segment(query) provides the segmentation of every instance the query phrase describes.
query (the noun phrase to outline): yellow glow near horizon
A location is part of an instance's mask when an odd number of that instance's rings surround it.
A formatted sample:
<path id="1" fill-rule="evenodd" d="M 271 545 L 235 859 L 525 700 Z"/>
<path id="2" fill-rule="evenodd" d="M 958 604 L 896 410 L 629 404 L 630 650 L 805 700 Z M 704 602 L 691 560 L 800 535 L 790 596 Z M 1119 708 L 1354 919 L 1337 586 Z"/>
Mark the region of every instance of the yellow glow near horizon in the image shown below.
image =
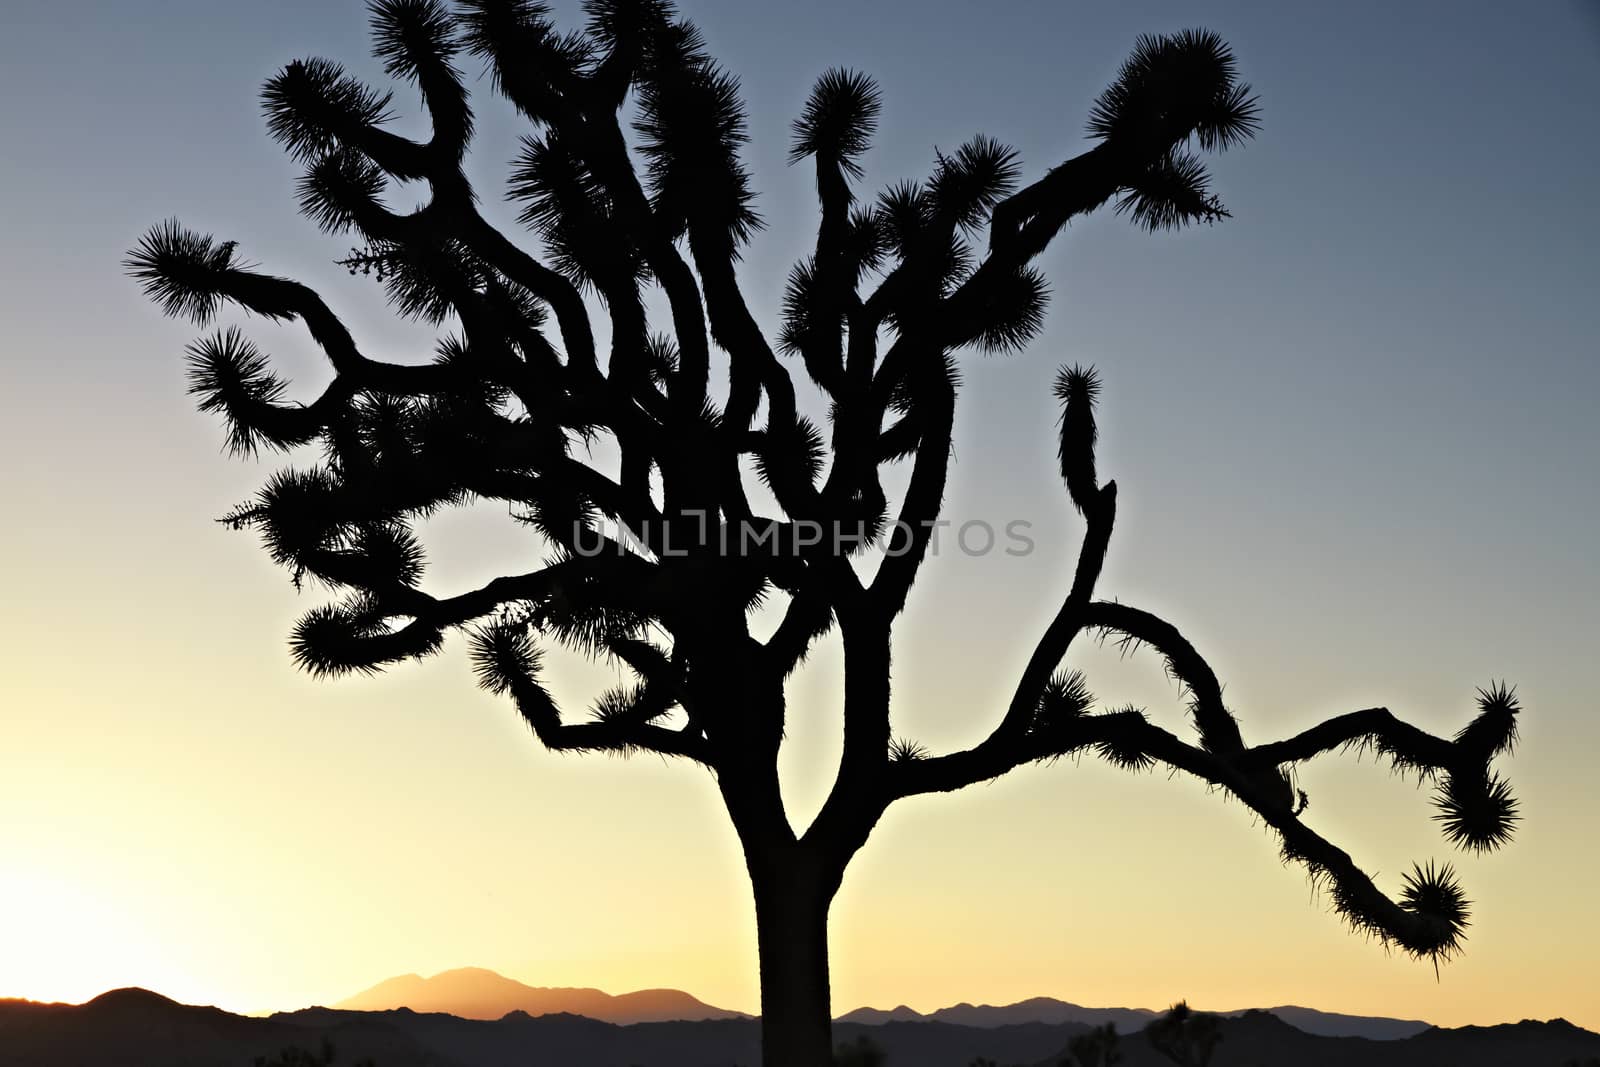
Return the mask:
<path id="1" fill-rule="evenodd" d="M 79 873 L 60 873 L 0 859 L 0 995 L 78 1004 L 113 988 L 137 984 L 156 989 L 189 986 L 182 975 L 163 960 L 157 946 L 141 933 L 140 914 L 148 909 L 142 901 L 117 900 L 118 887 L 94 884 Z"/>
<path id="2" fill-rule="evenodd" d="M 757 1002 L 753 917 L 742 862 L 710 776 L 690 766 L 549 755 L 540 749 L 507 705 L 475 690 L 461 649 L 377 678 L 324 684 L 295 673 L 282 652 L 282 630 L 304 604 L 245 544 L 196 536 L 180 561 L 129 580 L 148 598 L 185 606 L 137 633 L 42 596 L 28 625 L 4 624 L 25 668 L 11 675 L 0 804 L 0 995 L 80 1001 L 116 986 L 141 985 L 182 1001 L 256 1013 L 337 1001 L 392 975 L 482 965 L 532 985 L 683 989 L 714 1005 L 754 1012 Z M 1216 1010 L 1294 1002 L 1328 1010 L 1422 1018 L 1449 1025 L 1556 1016 L 1600 1028 L 1590 983 L 1589 887 L 1600 881 L 1600 858 L 1583 848 L 1593 805 L 1575 700 L 1532 688 L 1522 748 L 1506 763 L 1528 816 L 1511 848 L 1489 858 L 1452 856 L 1430 821 L 1426 795 L 1374 765 L 1335 757 L 1306 769 L 1311 818 L 1391 890 L 1411 859 L 1452 858 L 1476 904 L 1467 953 L 1441 976 L 1348 933 L 1244 814 L 1186 779 L 1126 775 L 1089 760 L 1025 769 L 991 785 L 895 805 L 852 866 L 832 916 L 834 1010 L 1055 997 L 1095 1006 L 1159 1007 L 1180 998 Z M 1336 665 L 1291 662 L 1242 671 L 1229 651 L 1271 640 L 1267 620 L 1202 633 L 1254 738 L 1291 732 L 1312 717 L 1400 694 L 1420 725 L 1448 732 L 1470 711 L 1469 664 L 1440 660 L 1421 683 L 1406 649 L 1369 648 L 1372 681 L 1351 690 Z M 972 740 L 1024 648 L 914 603 L 896 659 L 905 697 L 895 727 L 944 750 Z M 784 783 L 798 822 L 818 805 L 837 757 L 838 648 L 827 641 L 795 683 Z M 1182 714 L 1157 666 L 1091 647 L 1073 655 L 1108 701 L 1135 700 L 1174 726 Z M 1018 562 L 993 585 L 954 590 L 936 578 L 921 595 L 960 599 L 971 615 L 999 614 L 1029 565 Z M 612 678 L 605 667 L 562 661 L 552 675 L 564 706 L 579 707 Z M 70 631 L 104 651 L 84 672 L 48 635 Z M 1295 696 L 1308 688 L 1326 696 L 1306 707 Z"/>
<path id="3" fill-rule="evenodd" d="M 266 745 L 246 766 L 181 768 L 159 795 L 132 796 L 109 768 L 87 771 L 106 791 L 59 792 L 37 825 L 52 832 L 14 836 L 0 884 L 0 994 L 79 1002 L 115 986 L 142 985 L 180 1000 L 254 1013 L 332 1002 L 395 974 L 482 965 L 532 985 L 683 988 L 713 1005 L 756 1010 L 752 916 L 737 853 L 704 775 L 643 761 L 565 760 L 542 754 L 487 701 L 435 722 L 426 715 L 405 728 L 407 749 L 345 781 L 333 769 L 359 757 L 354 739 L 302 762 L 312 778 L 257 805 L 227 781 L 269 780 L 285 756 Z M 1478 907 L 1467 954 L 1435 980 L 1431 968 L 1391 956 L 1345 931 L 1239 810 L 1182 781 L 1126 776 L 1089 763 L 1022 772 L 993 786 L 896 807 L 853 866 L 833 915 L 834 1010 L 905 1003 L 925 1012 L 960 1001 L 1003 1003 L 1044 994 L 1095 1006 L 1159 1007 L 1180 997 L 1214 1010 L 1297 1002 L 1328 1010 L 1416 1017 L 1451 1025 L 1560 1014 L 1594 1028 L 1600 1019 L 1586 988 L 1587 958 L 1570 952 L 1549 916 L 1580 914 L 1596 863 L 1584 857 L 1565 883 L 1537 884 L 1517 868 L 1549 869 L 1575 825 L 1561 816 L 1561 796 L 1531 783 L 1523 795 L 1547 817 L 1529 825 L 1507 860 L 1462 863 Z M 1371 765 L 1341 768 L 1313 784 L 1316 797 L 1371 798 L 1345 810 L 1345 837 L 1382 871 L 1394 871 L 1407 856 L 1435 854 L 1422 796 Z M 361 723 L 389 707 L 381 690 L 306 687 L 310 721 L 338 707 Z M 481 766 L 447 748 L 464 730 Z M 1088 810 L 1101 817 L 1062 823 L 1063 813 Z M 419 697 L 450 680 L 425 677 Z M 821 755 L 802 731 L 803 758 Z"/>

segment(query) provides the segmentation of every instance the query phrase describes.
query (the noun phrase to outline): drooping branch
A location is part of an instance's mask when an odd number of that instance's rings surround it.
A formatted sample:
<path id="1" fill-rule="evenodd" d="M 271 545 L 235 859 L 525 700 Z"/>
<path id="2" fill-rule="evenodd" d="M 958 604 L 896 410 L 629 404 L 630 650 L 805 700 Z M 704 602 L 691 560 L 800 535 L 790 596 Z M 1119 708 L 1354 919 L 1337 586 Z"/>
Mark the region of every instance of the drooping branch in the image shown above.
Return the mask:
<path id="1" fill-rule="evenodd" d="M 1279 835 L 1284 859 L 1304 864 L 1317 885 L 1325 890 L 1336 911 L 1357 929 L 1418 957 L 1444 962 L 1460 951 L 1470 907 L 1449 866 L 1421 865 L 1404 877 L 1398 902 L 1385 895 L 1348 855 L 1310 828 L 1270 785 L 1264 788 L 1249 753 L 1237 760 L 1187 744 L 1134 712 L 1084 714 L 1082 698 L 1068 702 L 1065 715 L 1057 715 L 1051 729 L 1037 733 L 1012 761 L 996 761 L 980 748 L 944 757 L 908 759 L 894 763 L 896 793 L 905 795 L 954 790 L 1003 773 L 1020 763 L 1094 752 L 1124 767 L 1138 768 L 1159 764 L 1187 773 L 1238 798 Z M 1480 851 L 1505 843 L 1516 819 L 1514 805 L 1491 812 L 1479 808 L 1470 831 L 1463 830 L 1462 808 L 1444 794 L 1437 798 L 1447 838 L 1459 846 Z"/>
<path id="2" fill-rule="evenodd" d="M 560 590 L 564 574 L 561 564 L 520 576 L 498 578 L 475 591 L 440 600 L 398 580 L 380 581 L 354 571 L 356 564 L 366 558 L 350 553 L 351 572 L 344 576 L 361 591 L 345 603 L 314 609 L 298 623 L 291 644 L 296 662 L 316 675 L 336 675 L 354 672 L 372 672 L 391 662 L 430 655 L 440 647 L 446 630 L 483 618 L 512 603 L 534 605 L 545 603 Z M 412 620 L 399 628 L 390 627 L 389 619 L 403 615 Z M 250 518 L 234 519 L 240 526 L 252 522 Z"/>
<path id="3" fill-rule="evenodd" d="M 472 636 L 472 662 L 482 687 L 493 694 L 511 696 L 521 715 L 544 745 L 554 751 L 597 751 L 620 755 L 641 751 L 667 756 L 683 756 L 705 764 L 711 760 L 705 738 L 687 729 L 672 729 L 653 722 L 671 705 L 652 705 L 644 714 L 632 701 L 613 708 L 599 708 L 593 721 L 578 723 L 564 722 L 559 708 L 538 679 L 540 655 L 529 636 L 526 624 L 504 622 L 478 629 Z"/>
<path id="4" fill-rule="evenodd" d="M 1121 767 L 1136 770 L 1159 764 L 1188 773 L 1242 801 L 1279 835 L 1284 858 L 1302 863 L 1352 926 L 1438 964 L 1460 950 L 1469 907 L 1450 867 L 1419 866 L 1406 876 L 1398 902 L 1385 895 L 1348 855 L 1304 824 L 1305 793 L 1297 795 L 1283 766 L 1347 746 L 1370 747 L 1400 770 L 1417 773 L 1423 781 L 1446 775 L 1434 799 L 1445 838 L 1468 851 L 1487 851 L 1507 842 L 1519 817 L 1509 786 L 1490 769 L 1492 759 L 1515 745 L 1518 704 L 1503 685 L 1480 692 L 1480 714 L 1450 742 L 1401 722 L 1384 709 L 1368 709 L 1328 721 L 1285 741 L 1247 748 L 1222 698 L 1222 687 L 1209 663 L 1174 626 L 1153 614 L 1125 605 L 1092 599 L 1115 517 L 1115 483 L 1097 486 L 1093 408 L 1099 385 L 1092 371 L 1063 370 L 1057 393 L 1064 405 L 1060 444 L 1061 476 L 1089 525 L 1072 589 L 1031 655 L 1000 725 L 975 747 L 935 758 L 909 743 L 892 750 L 887 789 L 891 797 L 955 790 L 1005 774 L 1021 764 L 1092 752 Z M 1055 672 L 1076 635 L 1086 629 L 1116 636 L 1130 646 L 1149 645 L 1165 658 L 1169 673 L 1186 691 L 1201 743 L 1194 747 L 1151 723 L 1135 708 L 1090 714 L 1093 698 L 1080 674 Z"/>
<path id="5" fill-rule="evenodd" d="M 164 303 L 171 314 L 182 314 L 201 324 L 210 320 L 224 299 L 267 319 L 300 319 L 338 373 L 345 375 L 357 386 L 403 395 L 422 395 L 448 387 L 448 372 L 437 366 L 403 366 L 370 359 L 360 353 L 349 331 L 313 289 L 288 279 L 263 274 L 238 266 L 233 257 L 235 242 L 216 243 L 212 237 L 186 230 L 173 219 L 149 232 L 125 262 L 131 274 L 142 283 L 148 295 Z"/>

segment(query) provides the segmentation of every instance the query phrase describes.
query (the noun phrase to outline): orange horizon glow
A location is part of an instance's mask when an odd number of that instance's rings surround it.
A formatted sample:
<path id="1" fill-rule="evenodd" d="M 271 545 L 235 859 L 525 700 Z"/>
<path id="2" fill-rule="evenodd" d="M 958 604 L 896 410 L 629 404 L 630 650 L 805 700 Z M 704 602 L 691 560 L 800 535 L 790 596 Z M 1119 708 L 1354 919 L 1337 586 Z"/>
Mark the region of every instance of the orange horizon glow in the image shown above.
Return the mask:
<path id="1" fill-rule="evenodd" d="M 377 840 L 356 846 L 337 877 L 317 876 L 316 867 L 338 863 L 355 827 L 334 823 L 310 850 L 265 827 L 205 868 L 159 862 L 180 850 L 160 828 L 185 821 L 147 797 L 124 815 L 153 831 L 147 841 L 97 844 L 87 828 L 111 813 L 55 810 L 55 822 L 85 829 L 76 849 L 57 839 L 41 863 L 0 865 L 0 996 L 80 1004 L 112 988 L 139 986 L 180 1001 L 257 1015 L 337 1002 L 395 975 L 481 966 L 531 986 L 597 988 L 613 994 L 648 988 L 680 988 L 711 1005 L 756 1014 L 753 915 L 734 843 L 704 777 L 684 768 L 549 757 L 486 704 L 465 715 L 505 761 L 604 807 L 607 795 L 653 795 L 697 817 L 676 831 L 657 813 L 585 857 L 597 883 L 541 877 L 541 836 L 555 858 L 576 846 L 574 820 L 511 809 L 503 784 L 452 782 L 459 805 L 440 813 L 391 795 L 400 817 L 367 825 Z M 1509 863 L 1463 863 L 1480 902 L 1466 953 L 1440 974 L 1347 933 L 1239 811 L 1183 781 L 1128 776 L 1087 763 L 1025 771 L 990 787 L 893 809 L 847 876 L 832 918 L 834 1013 L 905 1004 L 925 1013 L 961 1002 L 1003 1004 L 1042 995 L 1091 1007 L 1162 1008 L 1182 998 L 1203 1011 L 1296 1004 L 1332 1012 L 1422 1019 L 1441 1025 L 1489 1024 L 1558 1016 L 1600 1028 L 1580 960 L 1562 967 L 1548 924 L 1515 906 L 1530 889 Z M 1429 855 L 1427 809 L 1414 788 L 1370 765 L 1336 766 L 1316 795 L 1368 796 L 1346 836 L 1372 843 L 1388 809 L 1406 812 L 1406 832 L 1383 855 Z M 1079 808 L 1088 803 L 1123 812 L 1118 824 L 1072 827 L 1061 851 L 1031 847 L 1041 825 L 1009 814 Z M 302 889 L 259 886 L 246 867 L 252 855 L 308 875 Z M 551 916 L 531 919 L 516 892 L 486 891 L 477 881 L 494 877 L 542 890 Z M 643 878 L 671 922 L 664 928 L 643 915 L 618 924 L 639 895 L 622 872 Z M 417 841 L 459 840 L 427 871 L 407 867 L 402 846 L 414 834 Z M 368 861 L 394 898 L 380 901 L 347 881 L 349 871 Z M 227 815 L 201 819 L 189 847 L 224 848 Z M 1537 852 L 1558 842 L 1561 827 L 1531 823 L 1516 847 Z M 1582 886 L 1542 888 L 1550 907 L 1582 907 Z M 816 739 L 799 730 L 799 756 L 826 766 Z M 307 697 L 342 704 L 339 685 L 305 689 Z M 1180 890 L 1201 922 L 1192 924 L 1170 906 Z M 526 851 L 503 852 L 502 836 L 520 831 Z M 1186 880 L 1175 880 L 1167 853 L 1187 860 Z M 471 811 L 475 794 L 487 800 L 476 829 Z M 962 868 L 940 871 L 952 853 L 965 857 Z M 594 818 L 613 825 L 626 806 Z M 407 913 L 429 917 L 406 927 Z"/>

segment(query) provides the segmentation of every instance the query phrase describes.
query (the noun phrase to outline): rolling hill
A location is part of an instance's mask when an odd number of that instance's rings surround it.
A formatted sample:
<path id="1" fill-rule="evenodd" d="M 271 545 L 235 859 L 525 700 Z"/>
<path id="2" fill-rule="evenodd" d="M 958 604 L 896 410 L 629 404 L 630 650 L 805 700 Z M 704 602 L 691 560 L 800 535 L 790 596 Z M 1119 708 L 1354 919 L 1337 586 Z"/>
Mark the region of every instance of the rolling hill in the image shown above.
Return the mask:
<path id="1" fill-rule="evenodd" d="M 903 1005 L 888 1011 L 872 1008 L 860 1008 L 840 1016 L 839 1021 L 878 1025 L 890 1022 L 939 1021 L 974 1027 L 987 1028 L 1031 1022 L 1076 1023 L 1094 1026 L 1113 1024 L 1122 1034 L 1138 1031 L 1160 1014 L 1147 1009 L 1113 1008 L 1090 1008 L 1046 997 L 1038 997 L 1003 1006 L 960 1004 L 923 1014 Z M 1281 1006 L 1264 1010 L 1307 1034 L 1330 1037 L 1360 1037 L 1376 1040 L 1394 1040 L 1419 1035 L 1431 1025 L 1424 1021 L 1330 1013 L 1298 1006 Z M 1255 1008 L 1211 1013 L 1231 1017 L 1243 1016 Z"/>
<path id="2" fill-rule="evenodd" d="M 531 1015 L 516 1010 L 495 1021 L 408 1010 L 362 1011 L 315 1008 L 263 1018 L 240 1017 L 211 1007 L 186 1006 L 145 990 L 115 990 L 81 1006 L 0 1000 L 0 1061 L 8 1067 L 239 1067 L 291 1045 L 315 1050 L 326 1039 L 337 1049 L 341 1066 L 369 1056 L 381 1067 L 729 1067 L 759 1063 L 759 1020 L 746 1018 L 618 1025 L 568 1014 Z M 1600 1056 L 1600 1036 L 1560 1020 L 1485 1027 L 1431 1028 L 1409 1037 L 1388 1040 L 1310 1035 L 1269 1013 L 1255 1011 L 1224 1019 L 1214 1067 L 1349 1067 L 1555 1067 Z M 877 1023 L 842 1022 L 835 1025 L 836 1040 L 846 1043 L 867 1035 L 888 1053 L 887 1067 L 965 1067 L 980 1056 L 999 1062 L 1055 1067 L 1085 1023 L 1031 1021 L 982 1027 L 925 1019 Z M 1166 1067 L 1137 1033 L 1122 1039 L 1123 1067 Z"/>

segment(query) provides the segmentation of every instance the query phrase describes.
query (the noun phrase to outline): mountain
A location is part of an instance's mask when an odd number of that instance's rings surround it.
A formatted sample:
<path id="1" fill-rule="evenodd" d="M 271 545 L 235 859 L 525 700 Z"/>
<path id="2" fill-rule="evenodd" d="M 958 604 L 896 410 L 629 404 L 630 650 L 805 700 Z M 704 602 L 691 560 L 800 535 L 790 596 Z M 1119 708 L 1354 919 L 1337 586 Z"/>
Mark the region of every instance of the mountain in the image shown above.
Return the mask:
<path id="1" fill-rule="evenodd" d="M 1112 1023 L 1123 1033 L 1141 1029 L 1158 1014 L 1144 1009 L 1088 1008 L 1047 997 L 1039 997 L 1003 1006 L 960 1004 L 940 1009 L 926 1015 L 904 1005 L 887 1011 L 869 1007 L 859 1008 L 838 1017 L 836 1021 L 876 1026 L 892 1022 L 941 1022 L 968 1027 L 988 1029 L 1032 1023 L 1058 1024 L 1067 1023 L 1096 1026 Z"/>
<path id="2" fill-rule="evenodd" d="M 938 1021 L 979 1028 L 989 1028 L 1033 1022 L 1053 1024 L 1072 1023 L 1094 1026 L 1113 1024 L 1122 1035 L 1137 1032 L 1160 1014 L 1146 1009 L 1092 1008 L 1041 996 L 1003 1006 L 959 1004 L 924 1015 L 903 1005 L 890 1011 L 863 1007 L 840 1016 L 838 1021 L 877 1025 L 892 1021 Z M 1328 1037 L 1359 1037 L 1375 1040 L 1395 1040 L 1415 1036 L 1431 1027 L 1424 1021 L 1348 1015 L 1295 1006 L 1283 1006 L 1265 1010 L 1304 1033 Z M 1241 1017 L 1253 1009 L 1213 1013 L 1228 1017 Z"/>
<path id="3" fill-rule="evenodd" d="M 8 1067 L 211 1067 L 222 1064 L 246 1067 L 258 1056 L 270 1056 L 289 1046 L 316 1048 L 325 1036 L 352 1059 L 367 1056 L 386 1067 L 456 1067 L 433 1055 L 400 1030 L 372 1020 L 346 1020 L 313 1033 L 290 1022 L 236 1016 L 216 1008 L 183 1005 L 140 988 L 110 991 L 82 1005 L 46 1004 L 17 1000 L 0 1000 L 0 1061 Z"/>
<path id="4" fill-rule="evenodd" d="M 381 1011 L 404 1007 L 420 1013 L 440 1012 L 467 1019 L 496 1020 L 513 1011 L 535 1016 L 565 1013 L 617 1024 L 742 1018 L 744 1014 L 711 1006 L 682 991 L 667 989 L 645 990 L 613 996 L 597 989 L 532 987 L 479 967 L 446 971 L 428 978 L 413 974 L 391 978 L 334 1005 L 338 1009 L 361 1011 Z"/>
<path id="5" fill-rule="evenodd" d="M 1119 1032 L 1126 1033 L 1140 1030 L 1158 1016 L 1155 1012 L 1143 1009 L 1103 1008 L 1088 1008 L 1047 997 L 1037 997 L 1000 1007 L 962 1003 L 933 1012 L 930 1019 L 974 1027 L 993 1027 L 1035 1021 L 1050 1023 L 1076 1023 L 1091 1026 L 1114 1024 Z"/>
<path id="6" fill-rule="evenodd" d="M 532 987 L 482 968 L 461 968 L 426 978 L 413 974 L 392 978 L 335 1004 L 335 1008 L 356 1011 L 382 1011 L 404 1007 L 420 1013 L 444 1013 L 467 1019 L 494 1020 L 514 1011 L 533 1016 L 565 1013 L 616 1024 L 746 1018 L 745 1014 L 711 1006 L 682 991 L 666 989 L 647 990 L 613 996 L 596 989 Z M 874 1026 L 895 1022 L 933 1021 L 978 1028 L 1035 1023 L 1098 1026 L 1111 1023 L 1123 1034 L 1139 1031 L 1160 1013 L 1145 1009 L 1089 1008 L 1045 996 L 1000 1006 L 962 1003 L 923 1014 L 903 1004 L 890 1010 L 862 1007 L 841 1015 L 836 1021 Z M 1423 1021 L 1329 1013 L 1295 1005 L 1264 1009 L 1303 1032 L 1318 1036 L 1397 1040 L 1423 1033 L 1431 1025 Z M 1255 1008 L 1214 1013 L 1236 1018 Z"/>
<path id="7" fill-rule="evenodd" d="M 1507 1067 L 1566 1067 L 1573 1063 L 1587 1063 L 1600 1047 L 1600 1036 L 1560 1020 L 1457 1029 L 1433 1028 L 1405 1039 L 1375 1040 L 1357 1037 L 1329 1037 L 1307 1034 L 1266 1011 L 1253 1010 L 1222 1019 L 1218 1029 L 1222 1037 L 1211 1062 L 1216 1067 L 1352 1067 Z M 1171 1067 L 1171 1061 L 1158 1054 L 1140 1035 L 1127 1035 L 1121 1040 L 1119 1067 Z M 1066 1045 L 1055 1053 L 1036 1062 L 1038 1067 L 1056 1067 L 1066 1054 Z"/>
<path id="8" fill-rule="evenodd" d="M 857 1023 L 865 1025 L 880 1025 L 891 1022 L 910 1022 L 923 1021 L 928 1017 L 905 1005 L 900 1005 L 893 1009 L 885 1010 L 866 1007 L 860 1008 L 837 1017 L 835 1023 Z"/>
<path id="9" fill-rule="evenodd" d="M 316 1050 L 325 1039 L 335 1047 L 341 1067 L 370 1056 L 379 1067 L 724 1067 L 759 1063 L 759 1020 L 745 1018 L 687 1022 L 649 1022 L 622 1026 L 566 1014 L 511 1013 L 495 1021 L 399 1009 L 371 1012 L 316 1008 L 264 1018 L 239 1017 L 212 1007 L 185 1006 L 144 990 L 117 990 L 80 1006 L 0 1000 L 0 1062 L 10 1067 L 242 1067 L 289 1046 Z M 1559 1020 L 1489 1027 L 1431 1028 L 1412 1037 L 1380 1041 L 1311 1035 L 1264 1011 L 1222 1019 L 1215 1067 L 1482 1067 L 1555 1067 L 1600 1056 L 1600 1036 Z M 975 1059 L 1056 1067 L 1085 1024 L 1030 1022 L 979 1028 L 929 1019 L 871 1024 L 836 1023 L 835 1040 L 851 1043 L 865 1034 L 888 1053 L 888 1067 L 966 1067 Z M 1137 1033 L 1122 1039 L 1123 1067 L 1169 1067 Z"/>
<path id="10" fill-rule="evenodd" d="M 1299 1030 L 1312 1035 L 1335 1037 L 1362 1037 L 1375 1040 L 1396 1040 L 1412 1037 L 1429 1029 L 1431 1024 L 1418 1020 L 1407 1020 L 1383 1017 L 1369 1017 L 1326 1012 L 1298 1006 L 1279 1006 L 1263 1010 Z M 1243 1016 L 1246 1010 L 1220 1013 L 1229 1016 Z"/>

